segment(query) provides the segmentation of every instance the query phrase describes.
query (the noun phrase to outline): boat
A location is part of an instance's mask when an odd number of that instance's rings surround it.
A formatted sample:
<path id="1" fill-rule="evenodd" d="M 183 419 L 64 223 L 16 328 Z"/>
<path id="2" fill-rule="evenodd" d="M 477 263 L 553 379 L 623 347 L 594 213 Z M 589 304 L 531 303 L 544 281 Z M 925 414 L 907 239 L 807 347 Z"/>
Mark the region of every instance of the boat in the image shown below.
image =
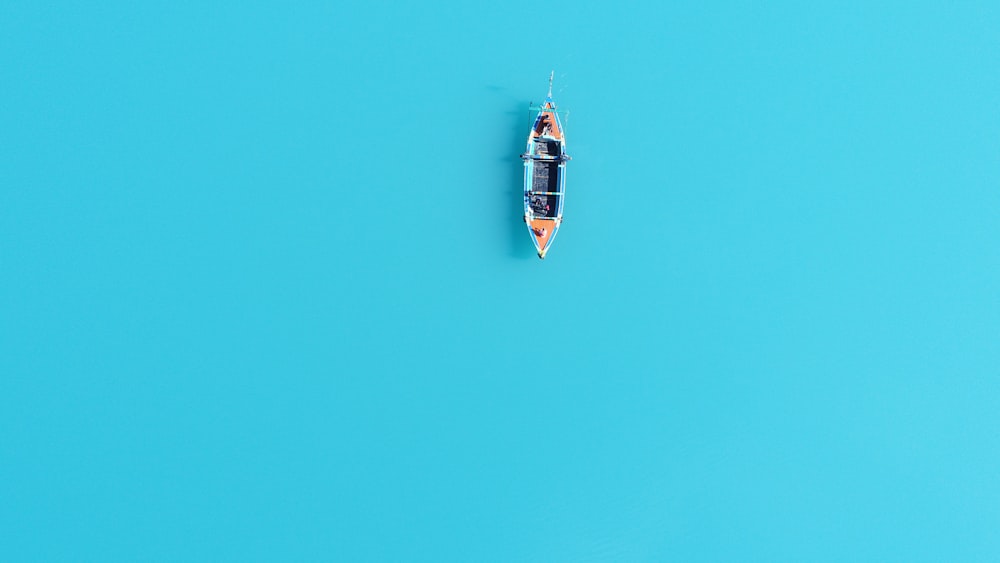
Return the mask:
<path id="1" fill-rule="evenodd" d="M 556 104 L 552 98 L 553 71 L 549 78 L 549 90 L 544 102 L 538 107 L 530 108 L 537 112 L 527 139 L 527 151 L 521 155 L 524 165 L 524 218 L 539 258 L 544 259 L 562 223 L 565 191 L 566 166 L 570 158 L 565 151 L 565 133 Z"/>

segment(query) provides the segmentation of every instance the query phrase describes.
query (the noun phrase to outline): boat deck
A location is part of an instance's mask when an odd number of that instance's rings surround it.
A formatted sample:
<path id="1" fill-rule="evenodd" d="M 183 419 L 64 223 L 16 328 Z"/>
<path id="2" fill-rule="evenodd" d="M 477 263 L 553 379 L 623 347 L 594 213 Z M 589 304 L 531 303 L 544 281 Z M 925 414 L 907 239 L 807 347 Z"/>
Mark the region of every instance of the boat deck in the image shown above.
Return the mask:
<path id="1" fill-rule="evenodd" d="M 549 241 L 554 235 L 559 222 L 555 219 L 545 218 L 536 218 L 529 221 L 529 227 L 532 231 L 532 235 L 536 241 L 537 249 L 545 249 Z M 545 234 L 538 234 L 543 232 Z"/>
<path id="2" fill-rule="evenodd" d="M 556 158 L 560 157 L 562 153 L 560 143 L 559 141 L 540 138 L 535 140 L 534 145 L 534 156 Z"/>
<path id="3" fill-rule="evenodd" d="M 561 138 L 563 135 L 557 118 L 555 113 L 551 111 L 547 111 L 540 114 L 536 119 L 532 132 L 532 136 L 538 137 L 543 135 L 547 135 L 557 139 Z"/>
<path id="4" fill-rule="evenodd" d="M 557 192 L 559 181 L 559 163 L 534 160 L 536 161 L 533 161 L 532 184 L 531 191 L 536 192 Z"/>

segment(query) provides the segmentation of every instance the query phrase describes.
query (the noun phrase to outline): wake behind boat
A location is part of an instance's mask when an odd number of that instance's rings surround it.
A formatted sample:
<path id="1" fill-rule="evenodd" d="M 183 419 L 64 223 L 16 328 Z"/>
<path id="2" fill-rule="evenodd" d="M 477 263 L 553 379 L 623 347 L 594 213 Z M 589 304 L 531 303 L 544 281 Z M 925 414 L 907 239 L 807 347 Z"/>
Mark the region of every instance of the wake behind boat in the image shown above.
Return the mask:
<path id="1" fill-rule="evenodd" d="M 553 71 L 550 75 L 548 93 L 544 102 L 537 110 L 537 114 L 527 140 L 527 151 L 520 156 L 524 162 L 524 220 L 527 225 L 539 258 L 544 259 L 562 222 L 565 191 L 565 176 L 566 164 L 571 158 L 565 154 L 565 136 L 558 109 L 552 98 Z"/>

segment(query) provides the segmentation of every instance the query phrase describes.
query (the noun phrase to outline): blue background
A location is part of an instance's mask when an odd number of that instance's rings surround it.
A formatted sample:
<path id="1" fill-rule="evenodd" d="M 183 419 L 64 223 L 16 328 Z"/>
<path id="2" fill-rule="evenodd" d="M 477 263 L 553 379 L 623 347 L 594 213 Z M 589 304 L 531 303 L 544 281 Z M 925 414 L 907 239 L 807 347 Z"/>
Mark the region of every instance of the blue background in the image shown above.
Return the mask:
<path id="1" fill-rule="evenodd" d="M 1000 559 L 1000 8 L 994 1 L 944 8 L 935 3 L 710 3 L 676 8 L 659 2 L 495 4 L 455 2 L 5 3 L 0 21 L 0 552 L 3 561 L 91 560 L 594 561 L 993 561 Z M 550 69 L 556 69 L 555 98 L 565 110 L 570 155 L 565 224 L 545 262 L 537 260 L 520 217 L 521 162 L 530 102 L 543 98 Z"/>

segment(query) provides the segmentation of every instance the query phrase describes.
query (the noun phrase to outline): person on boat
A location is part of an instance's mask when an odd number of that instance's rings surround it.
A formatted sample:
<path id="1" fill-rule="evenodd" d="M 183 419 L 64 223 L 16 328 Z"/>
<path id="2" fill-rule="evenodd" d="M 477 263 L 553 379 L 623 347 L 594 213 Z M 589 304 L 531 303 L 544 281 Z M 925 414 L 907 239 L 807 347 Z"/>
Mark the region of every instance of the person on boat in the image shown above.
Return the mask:
<path id="1" fill-rule="evenodd" d="M 547 234 L 547 229 L 543 228 L 539 228 L 537 227 L 532 229 L 533 232 L 536 236 L 541 237 L 545 237 Z"/>
<path id="2" fill-rule="evenodd" d="M 546 135 L 550 133 L 552 129 L 548 114 L 543 114 L 539 121 L 539 134 Z"/>
<path id="3" fill-rule="evenodd" d="M 531 203 L 532 210 L 539 214 L 546 213 L 550 210 L 550 206 L 543 201 L 539 196 L 533 196 Z"/>

